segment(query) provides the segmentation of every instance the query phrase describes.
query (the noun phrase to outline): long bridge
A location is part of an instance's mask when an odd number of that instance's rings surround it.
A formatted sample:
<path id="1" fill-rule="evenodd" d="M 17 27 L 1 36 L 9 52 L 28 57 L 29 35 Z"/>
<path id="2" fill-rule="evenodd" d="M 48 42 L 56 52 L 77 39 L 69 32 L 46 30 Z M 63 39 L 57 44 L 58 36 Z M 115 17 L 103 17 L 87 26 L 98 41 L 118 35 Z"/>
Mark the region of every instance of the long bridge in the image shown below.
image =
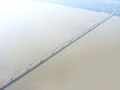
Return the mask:
<path id="1" fill-rule="evenodd" d="M 101 20 L 91 26 L 86 30 L 82 33 L 81 33 L 76 36 L 75 36 L 66 42 L 56 48 L 47 54 L 43 57 L 29 65 L 25 68 L 22 70 L 18 72 L 12 76 L 7 80 L 0 85 L 0 90 L 4 90 L 5 89 L 12 84 L 15 83 L 15 82 L 23 77 L 28 74 L 35 69 L 49 60 L 60 52 L 62 51 L 69 46 L 78 40 L 86 35 L 99 26 L 108 20 L 116 14 L 119 10 L 117 10 L 115 11 L 107 16 L 107 17 L 102 18 Z"/>

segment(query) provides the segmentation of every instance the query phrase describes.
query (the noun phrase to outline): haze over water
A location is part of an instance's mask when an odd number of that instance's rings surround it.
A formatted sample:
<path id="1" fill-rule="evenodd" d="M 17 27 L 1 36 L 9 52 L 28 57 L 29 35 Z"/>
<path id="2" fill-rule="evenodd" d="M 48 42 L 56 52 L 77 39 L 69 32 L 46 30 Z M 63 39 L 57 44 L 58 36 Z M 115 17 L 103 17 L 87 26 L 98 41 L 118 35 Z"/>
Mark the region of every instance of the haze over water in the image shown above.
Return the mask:
<path id="1" fill-rule="evenodd" d="M 18 3 L 5 7 L 0 15 L 1 16 L 0 27 L 0 82 L 2 82 L 12 75 L 30 64 L 40 58 L 53 49 L 71 38 L 79 33 L 83 32 L 85 30 L 94 23 L 103 17 L 107 16 L 108 14 L 91 11 L 75 8 L 55 4 L 36 2 L 26 2 L 24 3 Z M 81 90 L 79 89 L 86 90 L 115 90 L 119 90 L 120 78 L 120 69 L 119 71 L 120 65 L 120 30 L 119 26 L 120 22 L 120 17 L 114 16 L 114 17 L 77 42 L 65 50 L 45 64 L 41 66 L 17 82 L 6 89 L 7 90 L 66 90 Z"/>

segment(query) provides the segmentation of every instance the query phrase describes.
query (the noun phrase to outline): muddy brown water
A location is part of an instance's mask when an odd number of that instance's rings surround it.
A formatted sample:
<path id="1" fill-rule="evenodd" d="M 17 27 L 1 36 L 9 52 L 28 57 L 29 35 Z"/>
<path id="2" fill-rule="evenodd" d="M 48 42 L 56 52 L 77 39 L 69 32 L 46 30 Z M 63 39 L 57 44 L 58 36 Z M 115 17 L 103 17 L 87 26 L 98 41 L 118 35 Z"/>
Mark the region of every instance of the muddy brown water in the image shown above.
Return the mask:
<path id="1" fill-rule="evenodd" d="M 81 39 L 57 55 L 49 61 L 15 83 L 5 90 L 75 90 L 81 90 L 79 89 L 86 90 L 119 90 L 120 78 L 120 69 L 119 71 L 120 65 L 120 26 L 119 28 L 120 21 L 120 17 L 115 16 L 109 20 Z M 19 6 L 11 13 L 6 16 L 1 16 L 3 17 L 0 23 L 0 78 L 0 82 L 3 82 L 15 73 L 27 66 L 36 60 L 40 58 L 53 49 L 68 40 L 72 37 L 82 32 L 102 17 L 108 16 L 107 14 L 90 11 L 79 9 L 58 5 L 57 4 L 41 3 L 33 2 L 35 3 L 30 3 L 26 8 L 26 3 L 21 9 Z M 5 12 L 8 13 L 10 12 Z"/>

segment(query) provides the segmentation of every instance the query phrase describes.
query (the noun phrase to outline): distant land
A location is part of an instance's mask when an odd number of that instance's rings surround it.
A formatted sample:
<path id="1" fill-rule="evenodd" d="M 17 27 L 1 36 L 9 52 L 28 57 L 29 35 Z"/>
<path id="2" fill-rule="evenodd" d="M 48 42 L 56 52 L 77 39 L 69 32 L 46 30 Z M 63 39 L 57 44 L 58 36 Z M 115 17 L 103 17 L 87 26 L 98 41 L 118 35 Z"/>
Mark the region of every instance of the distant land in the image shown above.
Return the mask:
<path id="1" fill-rule="evenodd" d="M 114 10 L 119 9 L 120 9 L 120 0 L 36 0 L 39 1 L 46 2 L 55 3 L 63 5 L 68 6 L 79 8 L 90 10 L 96 11 L 99 12 L 103 12 L 112 13 Z M 120 16 L 120 12 L 119 12 L 115 14 L 118 16 Z"/>

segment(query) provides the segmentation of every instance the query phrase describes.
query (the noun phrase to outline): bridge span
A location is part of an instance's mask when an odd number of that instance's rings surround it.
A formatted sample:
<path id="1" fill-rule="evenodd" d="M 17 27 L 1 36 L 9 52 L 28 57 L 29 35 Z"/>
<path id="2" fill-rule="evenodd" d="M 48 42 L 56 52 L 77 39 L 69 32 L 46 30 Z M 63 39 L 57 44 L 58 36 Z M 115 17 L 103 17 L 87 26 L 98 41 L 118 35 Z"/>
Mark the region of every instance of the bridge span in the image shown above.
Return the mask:
<path id="1" fill-rule="evenodd" d="M 3 90 L 12 84 L 15 83 L 15 82 L 23 77 L 28 74 L 36 68 L 43 64 L 49 60 L 63 50 L 78 40 L 86 35 L 99 26 L 108 20 L 116 14 L 119 10 L 117 10 L 115 11 L 106 17 L 103 18 L 99 21 L 91 26 L 86 30 L 82 33 L 81 33 L 76 36 L 75 36 L 66 42 L 56 48 L 47 54 L 43 57 L 29 65 L 25 68 L 22 70 L 18 72 L 7 80 L 0 85 L 0 90 Z"/>

